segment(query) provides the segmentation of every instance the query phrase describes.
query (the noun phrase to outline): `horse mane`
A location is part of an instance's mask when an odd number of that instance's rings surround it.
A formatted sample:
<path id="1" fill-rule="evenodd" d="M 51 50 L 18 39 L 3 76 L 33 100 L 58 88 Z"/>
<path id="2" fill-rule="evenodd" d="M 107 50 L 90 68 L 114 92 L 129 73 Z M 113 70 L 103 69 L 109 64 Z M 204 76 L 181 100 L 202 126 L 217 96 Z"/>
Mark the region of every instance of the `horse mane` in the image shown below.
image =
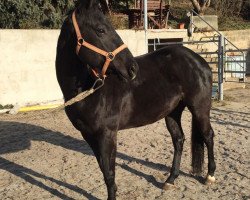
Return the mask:
<path id="1" fill-rule="evenodd" d="M 92 1 L 92 6 L 94 6 L 94 4 L 98 5 L 98 1 L 96 0 L 80 0 L 79 0 L 75 2 L 75 6 L 67 12 L 66 17 L 67 15 L 67 17 L 64 22 L 62 26 L 62 29 L 66 29 L 65 31 L 69 33 L 75 32 L 74 31 L 74 29 L 72 25 L 72 15 L 74 11 L 75 11 L 81 15 L 81 17 L 79 21 L 81 23 L 85 21 L 86 21 L 84 13 L 86 12 L 86 10 L 90 5 L 90 1 Z M 87 20 L 89 20 L 88 18 Z"/>

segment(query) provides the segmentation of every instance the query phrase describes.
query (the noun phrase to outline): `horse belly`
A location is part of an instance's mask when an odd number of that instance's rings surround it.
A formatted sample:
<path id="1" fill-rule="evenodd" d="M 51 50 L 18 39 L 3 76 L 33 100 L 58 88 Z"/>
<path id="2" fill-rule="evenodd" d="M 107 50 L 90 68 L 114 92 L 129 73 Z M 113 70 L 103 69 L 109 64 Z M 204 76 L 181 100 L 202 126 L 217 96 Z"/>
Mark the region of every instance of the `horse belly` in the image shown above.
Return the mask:
<path id="1" fill-rule="evenodd" d="M 141 101 L 136 101 L 131 112 L 130 111 L 129 119 L 124 123 L 120 123 L 121 130 L 122 129 L 123 129 L 142 126 L 153 123 L 165 117 L 174 110 L 179 103 L 181 99 L 181 94 L 176 94 L 170 95 L 153 96 L 150 98 L 146 98 L 139 100 Z"/>

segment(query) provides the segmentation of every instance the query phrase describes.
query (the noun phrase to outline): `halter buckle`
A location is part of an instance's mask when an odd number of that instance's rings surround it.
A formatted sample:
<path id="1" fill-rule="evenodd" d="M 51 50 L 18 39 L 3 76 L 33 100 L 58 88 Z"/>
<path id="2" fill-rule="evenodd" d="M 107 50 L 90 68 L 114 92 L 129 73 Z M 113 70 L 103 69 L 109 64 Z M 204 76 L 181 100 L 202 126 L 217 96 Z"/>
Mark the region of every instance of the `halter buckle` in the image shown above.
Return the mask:
<path id="1" fill-rule="evenodd" d="M 108 52 L 106 58 L 111 61 L 113 61 L 115 59 L 115 55 L 111 52 Z"/>
<path id="2" fill-rule="evenodd" d="M 78 38 L 77 42 L 79 46 L 80 45 L 81 46 L 85 40 L 82 38 Z"/>

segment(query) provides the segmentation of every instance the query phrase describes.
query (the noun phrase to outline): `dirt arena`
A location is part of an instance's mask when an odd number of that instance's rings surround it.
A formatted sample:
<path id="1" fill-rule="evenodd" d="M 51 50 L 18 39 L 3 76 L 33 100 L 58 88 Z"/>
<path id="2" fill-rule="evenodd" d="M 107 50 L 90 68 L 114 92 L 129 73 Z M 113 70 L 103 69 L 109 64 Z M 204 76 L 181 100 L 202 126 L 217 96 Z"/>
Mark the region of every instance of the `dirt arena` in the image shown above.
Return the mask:
<path id="1" fill-rule="evenodd" d="M 144 127 L 122 131 L 118 135 L 118 152 L 116 164 L 116 182 L 118 186 L 117 199 L 123 200 L 166 199 L 221 199 L 230 200 L 241 199 L 245 200 L 250 199 L 250 145 L 249 141 L 250 131 L 250 92 L 249 88 L 225 91 L 225 102 L 219 103 L 214 103 L 211 113 L 211 119 L 215 134 L 215 152 L 217 167 L 216 175 L 217 183 L 211 186 L 206 186 L 202 177 L 195 177 L 190 174 L 190 137 L 191 119 L 188 111 L 184 111 L 183 120 L 183 125 L 186 138 L 182 160 L 180 176 L 176 181 L 177 190 L 163 191 L 162 186 L 169 173 L 173 155 L 173 147 L 170 136 L 166 128 L 163 120 Z M 29 116 L 35 112 L 27 114 L 18 114 L 15 120 L 5 121 L 0 121 L 0 199 L 19 199 L 23 200 L 44 199 L 107 199 L 107 194 L 102 175 L 91 150 L 81 136 L 79 132 L 75 130 L 63 112 L 52 114 L 42 115 L 38 111 L 36 119 L 17 119 L 21 116 Z M 205 170 L 203 177 L 207 173 L 207 161 L 204 166 Z"/>

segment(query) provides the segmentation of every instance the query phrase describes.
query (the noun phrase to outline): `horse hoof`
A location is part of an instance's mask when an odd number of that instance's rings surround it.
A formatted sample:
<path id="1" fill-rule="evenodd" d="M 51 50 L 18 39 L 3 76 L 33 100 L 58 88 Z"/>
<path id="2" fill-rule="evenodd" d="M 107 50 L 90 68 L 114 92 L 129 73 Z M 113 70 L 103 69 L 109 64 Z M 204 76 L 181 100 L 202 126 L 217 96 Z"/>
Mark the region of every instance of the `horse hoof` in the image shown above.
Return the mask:
<path id="1" fill-rule="evenodd" d="M 174 184 L 166 183 L 165 183 L 163 187 L 163 190 L 172 190 L 177 188 Z"/>
<path id="2" fill-rule="evenodd" d="M 215 183 L 216 180 L 214 176 L 212 176 L 208 175 L 205 183 L 207 185 L 213 185 L 211 184 Z"/>

